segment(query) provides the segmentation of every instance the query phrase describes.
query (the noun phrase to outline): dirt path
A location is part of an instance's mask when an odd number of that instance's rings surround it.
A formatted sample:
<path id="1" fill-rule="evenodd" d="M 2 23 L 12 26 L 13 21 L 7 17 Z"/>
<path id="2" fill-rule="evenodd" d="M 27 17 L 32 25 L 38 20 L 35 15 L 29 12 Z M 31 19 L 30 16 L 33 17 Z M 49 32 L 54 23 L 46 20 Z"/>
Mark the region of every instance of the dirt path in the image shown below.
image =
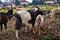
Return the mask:
<path id="1" fill-rule="evenodd" d="M 19 33 L 19 40 L 41 40 L 39 39 L 41 38 L 36 35 L 34 35 L 30 33 L 28 33 L 30 34 L 26 33 L 22 34 L 24 33 Z M 17 40 L 15 36 L 15 33 L 11 31 L 7 32 L 5 32 L 1 34 L 0 32 L 0 40 Z"/>
<path id="2" fill-rule="evenodd" d="M 0 31 L 0 40 L 17 40 L 15 36 L 15 32 L 13 31 L 14 29 L 14 24 L 10 21 L 7 26 L 8 26 L 8 31 L 4 31 L 6 30 L 3 28 L 3 32 L 1 33 Z M 34 35 L 31 33 L 24 33 L 19 31 L 19 40 L 40 40 L 40 37 L 36 36 L 38 35 Z"/>

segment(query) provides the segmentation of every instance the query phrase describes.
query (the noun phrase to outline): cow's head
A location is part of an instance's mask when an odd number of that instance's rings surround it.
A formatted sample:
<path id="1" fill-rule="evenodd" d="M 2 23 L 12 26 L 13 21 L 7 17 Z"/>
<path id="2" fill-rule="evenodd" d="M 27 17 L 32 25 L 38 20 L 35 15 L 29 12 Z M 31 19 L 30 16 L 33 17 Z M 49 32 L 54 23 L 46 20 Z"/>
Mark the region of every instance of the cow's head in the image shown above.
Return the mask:
<path id="1" fill-rule="evenodd" d="M 30 10 L 36 11 L 39 9 L 37 8 L 33 7 L 35 8 L 33 8 Z"/>
<path id="2" fill-rule="evenodd" d="M 38 6 L 34 6 L 30 9 L 35 11 L 39 10 L 39 7 Z"/>

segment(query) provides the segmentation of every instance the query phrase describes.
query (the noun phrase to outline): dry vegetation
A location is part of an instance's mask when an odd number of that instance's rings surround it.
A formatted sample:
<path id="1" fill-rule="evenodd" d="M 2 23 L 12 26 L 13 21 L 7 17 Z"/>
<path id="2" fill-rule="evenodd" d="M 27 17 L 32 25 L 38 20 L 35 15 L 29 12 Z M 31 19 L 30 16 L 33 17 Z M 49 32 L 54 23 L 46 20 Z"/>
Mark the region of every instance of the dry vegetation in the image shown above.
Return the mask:
<path id="1" fill-rule="evenodd" d="M 44 26 L 42 28 L 40 33 L 42 33 L 40 35 L 34 34 L 30 33 L 32 32 L 28 33 L 27 32 L 25 33 L 19 30 L 19 35 L 20 39 L 18 40 L 48 40 L 46 39 L 50 40 L 53 40 L 53 35 L 55 37 L 56 36 L 60 36 L 60 16 L 57 16 L 56 22 L 54 22 L 49 18 L 46 19 L 44 23 Z M 3 30 L 2 34 L 0 31 L 0 40 L 17 40 L 15 36 L 14 27 L 14 23 L 13 25 L 12 21 L 10 21 L 7 26 L 8 26 L 8 31 Z M 24 31 L 26 31 L 25 29 Z M 44 34 L 44 32 L 45 32 L 45 33 Z M 48 36 L 47 37 L 47 35 L 48 35 Z M 52 36 L 51 37 L 51 35 L 52 35 Z M 60 40 L 60 39 L 59 38 L 59 40 Z"/>

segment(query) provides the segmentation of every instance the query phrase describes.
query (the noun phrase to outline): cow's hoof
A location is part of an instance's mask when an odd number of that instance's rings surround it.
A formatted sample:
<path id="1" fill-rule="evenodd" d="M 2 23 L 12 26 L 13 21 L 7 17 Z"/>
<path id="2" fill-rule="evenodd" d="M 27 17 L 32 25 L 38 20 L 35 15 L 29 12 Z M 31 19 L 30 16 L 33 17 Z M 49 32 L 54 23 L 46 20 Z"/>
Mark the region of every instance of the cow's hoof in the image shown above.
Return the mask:
<path id="1" fill-rule="evenodd" d="M 18 39 L 19 39 L 19 37 L 15 37 Z"/>

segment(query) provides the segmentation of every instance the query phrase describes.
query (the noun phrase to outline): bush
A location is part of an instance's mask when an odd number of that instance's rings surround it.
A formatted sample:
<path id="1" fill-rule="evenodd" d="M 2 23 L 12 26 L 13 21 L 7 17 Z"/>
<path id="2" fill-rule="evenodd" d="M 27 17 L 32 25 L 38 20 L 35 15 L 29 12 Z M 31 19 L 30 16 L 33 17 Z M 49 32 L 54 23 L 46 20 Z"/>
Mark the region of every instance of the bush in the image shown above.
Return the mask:
<path id="1" fill-rule="evenodd" d="M 60 36 L 48 35 L 42 36 L 44 35 L 40 35 L 41 39 L 42 40 L 60 40 Z"/>

